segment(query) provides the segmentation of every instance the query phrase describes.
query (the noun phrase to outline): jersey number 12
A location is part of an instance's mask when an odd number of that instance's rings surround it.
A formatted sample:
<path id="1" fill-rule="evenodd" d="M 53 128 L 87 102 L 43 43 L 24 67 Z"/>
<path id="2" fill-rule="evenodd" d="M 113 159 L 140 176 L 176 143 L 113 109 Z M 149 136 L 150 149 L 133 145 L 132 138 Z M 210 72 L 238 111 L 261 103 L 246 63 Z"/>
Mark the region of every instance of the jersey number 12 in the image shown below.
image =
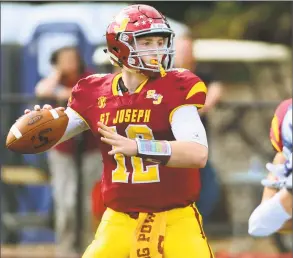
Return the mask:
<path id="1" fill-rule="evenodd" d="M 134 156 L 135 157 L 130 157 L 133 170 L 131 181 L 131 183 L 152 183 L 160 181 L 159 172 L 159 165 L 157 164 L 145 166 L 142 159 Z M 122 154 L 115 154 L 114 157 L 117 163 L 116 169 L 112 171 L 112 182 L 128 183 L 130 174 L 130 172 L 127 172 L 126 163 L 125 164 L 127 157 Z M 127 138 L 134 139 L 138 137 L 149 140 L 153 140 L 154 138 L 152 131 L 147 125 L 137 125 L 129 124 L 125 131 Z M 113 131 L 117 132 L 115 125 L 114 127 L 111 127 Z"/>

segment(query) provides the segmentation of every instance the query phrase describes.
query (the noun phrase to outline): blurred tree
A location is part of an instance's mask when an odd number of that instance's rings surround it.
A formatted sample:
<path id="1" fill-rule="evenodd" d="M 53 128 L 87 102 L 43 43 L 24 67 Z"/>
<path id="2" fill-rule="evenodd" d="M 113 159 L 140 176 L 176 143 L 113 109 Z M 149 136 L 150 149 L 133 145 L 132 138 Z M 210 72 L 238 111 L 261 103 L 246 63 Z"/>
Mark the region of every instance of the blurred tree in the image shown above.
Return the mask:
<path id="1" fill-rule="evenodd" d="M 187 10 L 191 7 L 195 8 L 196 10 L 199 9 L 199 10 L 203 8 L 211 8 L 214 6 L 215 2 L 211 1 L 178 1 L 174 2 L 166 1 L 137 1 L 139 2 L 134 2 L 140 4 L 145 4 L 150 5 L 156 8 L 167 16 L 179 21 L 183 22 L 187 22 L 185 20 L 185 14 Z M 133 2 L 129 2 L 129 4 L 133 4 L 135 3 Z"/>
<path id="2" fill-rule="evenodd" d="M 277 43 L 281 43 L 292 46 L 292 22 L 293 24 L 291 2 L 214 2 L 216 3 L 208 8 L 192 5 L 186 10 L 184 20 L 191 28 L 194 37 L 199 38 L 225 38 L 242 39 L 259 40 Z"/>
<path id="3" fill-rule="evenodd" d="M 174 2 L 152 1 L 124 1 L 129 4 L 147 4 L 153 6 L 162 12 L 167 16 L 179 21 L 183 22 L 189 25 L 195 38 L 224 38 L 241 39 L 260 40 L 275 43 L 281 43 L 292 46 L 292 26 L 293 22 L 292 13 L 292 2 L 288 1 L 263 2 L 243 1 L 228 1 L 223 2 L 209 1 L 186 1 Z M 37 1 L 31 1 L 32 4 L 40 4 L 51 3 L 46 1 L 41 2 Z M 106 1 L 98 1 L 105 3 Z"/>

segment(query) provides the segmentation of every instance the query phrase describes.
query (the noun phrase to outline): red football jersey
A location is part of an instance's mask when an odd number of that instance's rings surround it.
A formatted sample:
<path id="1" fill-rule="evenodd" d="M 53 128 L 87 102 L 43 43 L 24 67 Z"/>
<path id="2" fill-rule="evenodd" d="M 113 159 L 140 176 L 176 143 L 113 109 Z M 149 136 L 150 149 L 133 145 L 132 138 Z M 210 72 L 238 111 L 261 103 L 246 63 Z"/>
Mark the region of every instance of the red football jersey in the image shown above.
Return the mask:
<path id="1" fill-rule="evenodd" d="M 281 129 L 283 120 L 286 113 L 289 107 L 292 103 L 292 98 L 290 99 L 288 99 L 281 102 L 276 109 L 274 116 L 272 120 L 270 131 L 270 139 L 273 146 L 277 152 L 281 152 L 283 148 L 282 137 L 282 131 Z"/>
<path id="2" fill-rule="evenodd" d="M 91 193 L 91 200 L 92 212 L 94 216 L 100 219 L 101 218 L 103 214 L 106 209 L 106 208 L 102 199 L 101 192 L 101 181 L 97 181 L 94 186 Z"/>
<path id="3" fill-rule="evenodd" d="M 79 81 L 74 88 L 68 105 L 78 113 L 88 124 L 95 135 L 100 138 L 97 124 L 98 120 L 111 127 L 118 133 L 129 138 L 141 137 L 145 139 L 167 140 L 171 141 L 175 139 L 172 132 L 170 124 L 174 110 L 180 106 L 193 104 L 199 108 L 204 105 L 206 93 L 206 86 L 200 79 L 188 70 L 178 69 L 172 72 L 168 72 L 166 76 L 143 82 L 132 95 L 125 93 L 122 97 L 118 90 L 118 84 L 121 74 L 93 75 Z M 103 156 L 104 168 L 102 179 L 102 194 L 105 205 L 117 211 L 124 212 L 158 212 L 188 205 L 198 199 L 200 187 L 199 169 L 177 168 L 172 168 L 144 161 L 138 157 L 126 157 L 120 153 L 113 156 L 107 155 L 112 147 L 101 142 L 100 147 Z"/>
<path id="4" fill-rule="evenodd" d="M 59 144 L 54 146 L 53 148 L 61 152 L 74 155 L 76 151 L 77 146 L 77 141 L 73 138 L 70 139 Z M 99 148 L 95 138 L 91 132 L 89 131 L 85 131 L 87 132 L 83 132 L 83 136 L 82 136 L 84 144 L 84 150 L 87 152 L 93 151 Z M 65 83 L 65 87 L 72 88 L 74 87 L 77 81 L 75 79 L 74 81 L 70 80 Z M 90 76 L 90 75 L 94 73 L 87 71 L 81 75 L 80 79 Z"/>

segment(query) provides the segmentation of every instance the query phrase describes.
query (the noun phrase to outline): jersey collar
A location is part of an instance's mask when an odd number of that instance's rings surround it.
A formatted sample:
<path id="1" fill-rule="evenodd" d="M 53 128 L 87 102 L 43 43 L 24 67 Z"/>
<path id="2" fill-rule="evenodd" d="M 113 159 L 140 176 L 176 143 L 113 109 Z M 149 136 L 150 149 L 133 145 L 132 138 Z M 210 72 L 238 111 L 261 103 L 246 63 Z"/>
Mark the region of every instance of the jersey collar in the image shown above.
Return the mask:
<path id="1" fill-rule="evenodd" d="M 119 89 L 118 84 L 119 79 L 122 77 L 122 73 L 118 73 L 120 74 L 115 75 L 113 80 L 112 83 L 112 92 L 114 96 L 119 96 L 123 95 L 121 91 L 122 90 L 117 90 Z M 135 91 L 134 93 L 139 93 L 148 81 L 148 78 L 142 82 Z"/>

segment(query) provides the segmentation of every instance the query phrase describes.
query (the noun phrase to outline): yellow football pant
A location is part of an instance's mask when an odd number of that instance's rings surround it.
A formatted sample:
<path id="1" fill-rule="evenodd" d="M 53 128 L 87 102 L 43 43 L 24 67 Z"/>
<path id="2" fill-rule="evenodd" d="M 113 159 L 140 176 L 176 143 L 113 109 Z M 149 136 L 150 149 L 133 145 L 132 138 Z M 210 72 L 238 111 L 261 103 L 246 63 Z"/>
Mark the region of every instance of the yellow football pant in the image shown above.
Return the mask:
<path id="1" fill-rule="evenodd" d="M 202 220 L 201 216 L 195 207 L 187 206 L 189 207 L 174 209 L 167 212 L 166 227 L 166 231 L 164 243 L 164 258 L 214 258 L 202 228 Z M 96 233 L 95 238 L 86 250 L 82 258 L 129 258 L 130 250 L 133 240 L 133 238 L 137 224 L 137 220 L 133 219 L 127 214 L 111 210 L 109 207 L 105 212 Z"/>

